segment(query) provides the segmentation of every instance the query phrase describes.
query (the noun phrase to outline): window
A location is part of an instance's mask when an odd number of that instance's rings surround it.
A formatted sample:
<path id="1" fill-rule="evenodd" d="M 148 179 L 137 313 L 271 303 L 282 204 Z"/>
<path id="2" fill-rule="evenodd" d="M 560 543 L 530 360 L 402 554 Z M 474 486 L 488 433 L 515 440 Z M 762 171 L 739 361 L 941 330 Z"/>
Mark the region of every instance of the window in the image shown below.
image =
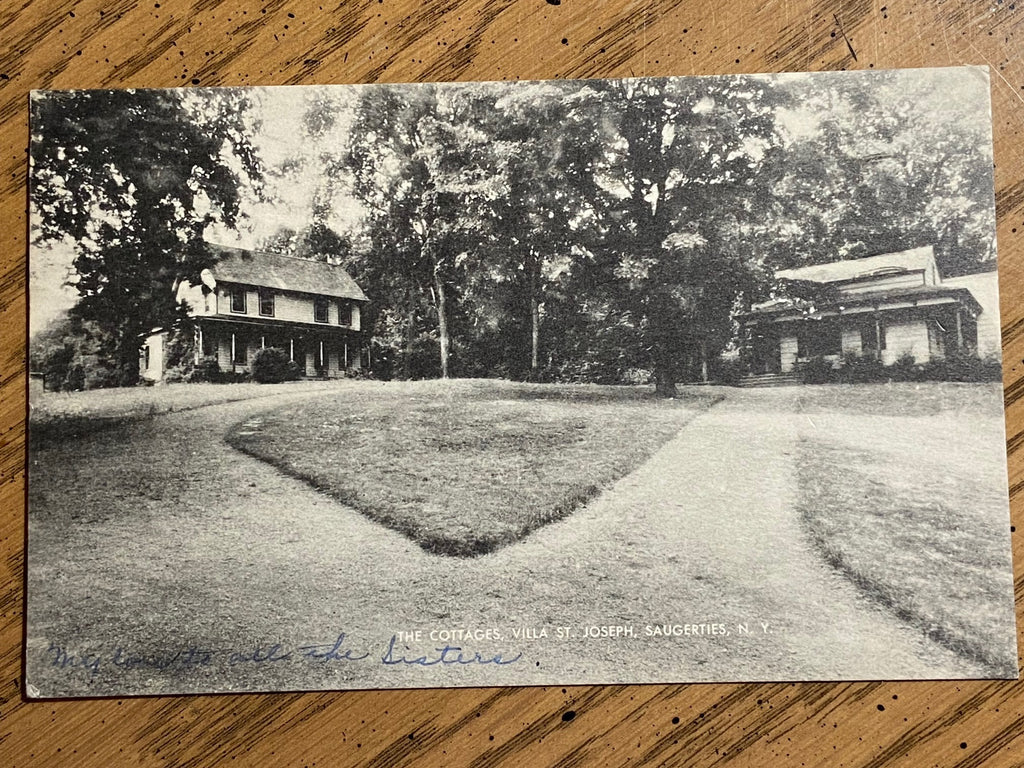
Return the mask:
<path id="1" fill-rule="evenodd" d="M 259 294 L 259 312 L 261 316 L 273 317 L 275 313 L 275 298 L 273 292 L 266 290 L 261 290 Z"/>
<path id="2" fill-rule="evenodd" d="M 314 322 L 321 323 L 328 323 L 328 302 L 325 298 L 317 297 L 314 300 Z"/>
<path id="3" fill-rule="evenodd" d="M 873 355 L 877 353 L 878 341 L 879 341 L 876 326 L 873 323 L 869 326 L 862 326 L 860 329 L 861 355 Z"/>
<path id="4" fill-rule="evenodd" d="M 338 301 L 338 321 L 339 325 L 351 326 L 352 322 L 352 307 L 350 302 L 344 301 Z"/>
<path id="5" fill-rule="evenodd" d="M 246 313 L 246 292 L 244 288 L 238 287 L 233 287 L 230 289 L 231 299 L 231 311 L 235 313 Z"/>
<path id="6" fill-rule="evenodd" d="M 806 322 L 798 331 L 798 358 L 805 359 L 821 356 L 837 356 L 842 354 L 842 335 L 838 325 L 828 320 Z"/>

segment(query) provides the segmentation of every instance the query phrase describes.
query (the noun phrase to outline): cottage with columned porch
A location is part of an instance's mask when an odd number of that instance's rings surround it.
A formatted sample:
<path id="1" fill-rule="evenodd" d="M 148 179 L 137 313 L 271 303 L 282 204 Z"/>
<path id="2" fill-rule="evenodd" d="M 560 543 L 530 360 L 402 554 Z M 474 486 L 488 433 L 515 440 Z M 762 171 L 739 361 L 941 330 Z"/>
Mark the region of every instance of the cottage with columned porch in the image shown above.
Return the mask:
<path id="1" fill-rule="evenodd" d="M 214 268 L 202 272 L 200 284 L 183 283 L 177 297 L 188 304 L 195 329 L 195 363 L 203 357 L 215 357 L 221 372 L 250 373 L 253 358 L 261 348 L 274 347 L 284 350 L 306 377 L 337 378 L 362 368 L 361 307 L 368 299 L 348 273 L 339 265 L 267 252 L 211 245 L 219 257 Z M 168 332 L 150 335 L 143 347 L 140 363 L 142 377 L 155 382 L 164 376 Z"/>
<path id="2" fill-rule="evenodd" d="M 845 355 L 869 356 L 888 365 L 907 355 L 920 364 L 958 353 L 988 354 L 999 349 L 997 273 L 993 272 L 942 281 L 930 246 L 899 252 L 780 271 L 775 274 L 783 289 L 780 296 L 756 305 L 740 318 L 754 374 L 789 374 L 814 357 L 839 363 Z"/>

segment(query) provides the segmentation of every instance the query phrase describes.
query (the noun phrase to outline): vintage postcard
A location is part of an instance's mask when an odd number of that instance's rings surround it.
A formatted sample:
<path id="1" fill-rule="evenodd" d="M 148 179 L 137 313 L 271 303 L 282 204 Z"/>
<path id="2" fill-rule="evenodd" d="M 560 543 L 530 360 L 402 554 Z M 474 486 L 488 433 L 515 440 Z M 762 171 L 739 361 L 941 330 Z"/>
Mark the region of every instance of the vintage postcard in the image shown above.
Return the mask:
<path id="1" fill-rule="evenodd" d="M 1017 666 L 1003 413 L 988 69 L 956 69 L 618 80 L 208 89 L 34 92 L 31 105 L 30 406 L 25 680 L 30 697 L 417 687 L 711 681 L 1017 678 Z"/>

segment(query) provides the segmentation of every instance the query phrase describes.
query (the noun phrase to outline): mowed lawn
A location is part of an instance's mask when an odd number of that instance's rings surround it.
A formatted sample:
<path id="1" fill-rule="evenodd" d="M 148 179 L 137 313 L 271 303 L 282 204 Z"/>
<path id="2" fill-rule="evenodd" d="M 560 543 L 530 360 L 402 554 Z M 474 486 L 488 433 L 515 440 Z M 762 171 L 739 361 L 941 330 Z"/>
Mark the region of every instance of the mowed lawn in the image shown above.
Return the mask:
<path id="1" fill-rule="evenodd" d="M 203 383 L 180 383 L 164 385 L 101 389 L 77 392 L 44 392 L 31 396 L 29 412 L 29 434 L 33 446 L 80 436 L 102 429 L 169 413 L 189 410 L 217 404 L 277 395 L 288 392 L 313 392 L 334 386 L 343 386 L 345 382 L 301 381 L 270 386 L 254 383 L 219 384 Z"/>
<path id="2" fill-rule="evenodd" d="M 648 388 L 523 384 L 492 380 L 460 380 L 447 382 L 370 383 L 332 397 L 319 397 L 249 419 L 229 432 L 228 443 L 306 482 L 375 520 L 407 535 L 430 553 L 464 557 L 480 555 L 519 540 L 538 527 L 567 515 L 605 488 L 640 465 L 696 415 L 719 399 L 708 391 L 687 391 L 673 401 L 658 400 Z"/>
<path id="3" fill-rule="evenodd" d="M 1001 395 L 999 384 L 911 384 L 805 388 L 798 409 L 807 423 L 797 454 L 799 512 L 816 546 L 828 562 L 870 596 L 942 644 L 1001 673 L 1014 674 L 1013 605 Z"/>

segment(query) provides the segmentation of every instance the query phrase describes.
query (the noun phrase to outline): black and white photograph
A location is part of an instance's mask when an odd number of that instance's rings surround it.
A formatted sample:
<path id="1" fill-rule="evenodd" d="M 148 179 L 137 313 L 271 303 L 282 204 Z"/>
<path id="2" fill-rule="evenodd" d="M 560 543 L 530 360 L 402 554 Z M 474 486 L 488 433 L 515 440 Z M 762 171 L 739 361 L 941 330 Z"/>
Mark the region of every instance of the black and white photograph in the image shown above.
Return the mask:
<path id="1" fill-rule="evenodd" d="M 264 691 L 693 682 L 1018 678 L 1003 400 L 989 68 L 932 69 L 628 79 L 32 92 L 30 133 L 29 390 L 25 683 L 32 698 Z"/>

